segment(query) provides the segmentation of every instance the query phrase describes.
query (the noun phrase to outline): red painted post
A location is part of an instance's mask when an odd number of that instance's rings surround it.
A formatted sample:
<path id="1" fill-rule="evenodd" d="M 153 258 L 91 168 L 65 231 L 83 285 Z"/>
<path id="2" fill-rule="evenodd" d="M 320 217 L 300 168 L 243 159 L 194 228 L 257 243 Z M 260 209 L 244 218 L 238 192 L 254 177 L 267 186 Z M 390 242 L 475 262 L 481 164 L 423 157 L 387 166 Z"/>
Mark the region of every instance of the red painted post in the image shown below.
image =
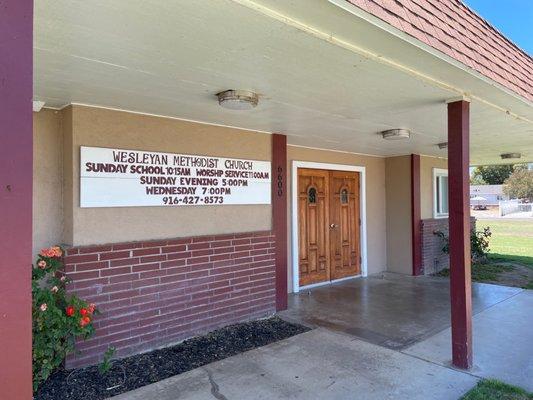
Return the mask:
<path id="1" fill-rule="evenodd" d="M 453 365 L 460 368 L 467 369 L 472 366 L 472 321 L 471 278 L 470 251 L 470 219 L 469 196 L 469 102 L 463 100 L 448 103 L 448 156 L 449 239 L 450 268 L 451 321 Z"/>
<path id="2" fill-rule="evenodd" d="M 14 400 L 28 400 L 32 398 L 31 258 L 32 252 L 32 161 L 33 155 L 32 112 L 32 56 L 33 0 L 5 0 L 0 3 L 0 144 L 0 252 L 3 256 L 0 266 L 0 342 L 2 351 L 0 359 L 0 398 Z"/>
<path id="3" fill-rule="evenodd" d="M 420 155 L 415 154 L 411 154 L 411 202 L 412 232 L 412 273 L 414 276 L 423 274 L 422 261 L 422 239 L 420 222 L 421 220 L 421 199 L 420 176 Z"/>
<path id="4" fill-rule="evenodd" d="M 287 182 L 287 144 L 285 135 L 277 134 L 272 134 L 272 141 L 272 211 L 273 231 L 275 236 L 276 244 L 275 262 L 276 264 L 276 310 L 281 311 L 287 309 L 288 294 L 287 293 L 287 261 L 288 257 L 287 250 Z"/>

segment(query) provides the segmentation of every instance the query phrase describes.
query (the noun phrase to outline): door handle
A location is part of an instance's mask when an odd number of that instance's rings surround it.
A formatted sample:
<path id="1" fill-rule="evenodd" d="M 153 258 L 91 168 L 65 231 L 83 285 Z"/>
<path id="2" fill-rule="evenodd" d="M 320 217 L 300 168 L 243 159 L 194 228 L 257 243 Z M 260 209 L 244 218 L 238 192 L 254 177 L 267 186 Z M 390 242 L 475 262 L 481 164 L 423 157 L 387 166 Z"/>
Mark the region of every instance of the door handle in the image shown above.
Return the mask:
<path id="1" fill-rule="evenodd" d="M 338 227 L 338 225 L 333 223 L 331 225 L 330 223 L 330 228 L 333 229 Z"/>

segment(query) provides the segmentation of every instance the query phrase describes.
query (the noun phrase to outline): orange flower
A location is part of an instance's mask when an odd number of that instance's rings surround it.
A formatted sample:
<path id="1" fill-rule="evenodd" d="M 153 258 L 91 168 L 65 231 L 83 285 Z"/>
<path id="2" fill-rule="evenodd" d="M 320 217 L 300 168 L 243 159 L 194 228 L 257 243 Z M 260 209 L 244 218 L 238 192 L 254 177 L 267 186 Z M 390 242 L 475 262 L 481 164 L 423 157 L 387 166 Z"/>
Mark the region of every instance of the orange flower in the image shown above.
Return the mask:
<path id="1" fill-rule="evenodd" d="M 55 257 L 61 257 L 62 255 L 62 251 L 60 247 L 59 246 L 55 246 L 51 248 L 55 255 Z"/>
<path id="2" fill-rule="evenodd" d="M 41 250 L 40 255 L 43 257 L 53 258 L 56 257 L 61 257 L 62 255 L 62 251 L 60 247 L 58 246 L 54 246 L 49 248 L 43 249 Z"/>

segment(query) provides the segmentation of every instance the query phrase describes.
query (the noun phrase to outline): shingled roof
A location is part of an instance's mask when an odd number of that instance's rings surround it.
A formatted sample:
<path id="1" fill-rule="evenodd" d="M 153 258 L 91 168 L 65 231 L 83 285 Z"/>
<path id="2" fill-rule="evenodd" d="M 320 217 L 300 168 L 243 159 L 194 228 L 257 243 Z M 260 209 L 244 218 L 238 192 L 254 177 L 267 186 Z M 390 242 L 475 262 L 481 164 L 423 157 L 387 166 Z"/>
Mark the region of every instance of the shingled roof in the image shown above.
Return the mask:
<path id="1" fill-rule="evenodd" d="M 518 47 L 487 22 L 459 0 L 347 0 L 347 1 L 419 40 L 470 67 L 529 100 L 533 102 L 533 58 Z"/>

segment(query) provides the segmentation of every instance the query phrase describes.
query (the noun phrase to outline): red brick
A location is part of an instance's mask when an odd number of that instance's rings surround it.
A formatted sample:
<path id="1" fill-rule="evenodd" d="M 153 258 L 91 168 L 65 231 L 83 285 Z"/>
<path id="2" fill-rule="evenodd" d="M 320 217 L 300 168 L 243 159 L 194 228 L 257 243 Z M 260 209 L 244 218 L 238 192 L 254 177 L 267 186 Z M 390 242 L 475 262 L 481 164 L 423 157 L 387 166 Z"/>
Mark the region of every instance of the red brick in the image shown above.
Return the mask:
<path id="1" fill-rule="evenodd" d="M 186 264 L 186 260 L 184 259 L 178 259 L 180 260 L 176 260 L 164 261 L 160 263 L 162 269 L 169 269 L 175 267 L 181 267 L 185 265 Z"/>
<path id="2" fill-rule="evenodd" d="M 76 272 L 68 274 L 68 278 L 72 280 L 73 282 L 90 279 L 98 278 L 100 275 L 100 271 L 98 270 L 93 270 L 95 271 L 77 272 Z"/>
<path id="3" fill-rule="evenodd" d="M 167 246 L 168 242 L 167 240 L 159 240 L 157 241 L 152 241 L 144 242 L 142 243 L 142 247 L 160 247 Z"/>
<path id="4" fill-rule="evenodd" d="M 140 260 L 139 258 L 124 258 L 126 259 L 111 260 L 110 263 L 110 267 L 116 267 L 120 266 L 129 265 L 139 264 Z"/>
<path id="5" fill-rule="evenodd" d="M 110 268 L 103 270 L 100 271 L 101 276 L 106 277 L 104 276 L 120 275 L 132 273 L 130 265 L 126 267 Z"/>
<path id="6" fill-rule="evenodd" d="M 182 252 L 186 251 L 187 247 L 184 243 L 183 245 L 178 245 L 163 247 L 162 249 L 162 253 L 175 253 Z"/>
<path id="7" fill-rule="evenodd" d="M 93 286 L 102 285 L 109 283 L 109 278 L 105 277 L 106 278 L 97 278 L 89 280 L 72 282 L 67 285 L 67 292 L 71 292 L 75 290 Z M 72 274 L 67 274 L 68 278 Z"/>
<path id="8" fill-rule="evenodd" d="M 206 249 L 210 247 L 210 243 L 208 242 L 204 242 L 200 243 L 194 243 L 190 244 L 187 246 L 188 250 L 193 250 Z"/>
<path id="9" fill-rule="evenodd" d="M 210 261 L 215 261 L 226 260 L 232 258 L 232 253 L 226 253 L 224 254 L 213 255 L 211 256 L 209 258 Z"/>
<path id="10" fill-rule="evenodd" d="M 231 247 L 231 240 L 221 240 L 219 241 L 215 241 L 211 243 L 211 248 L 227 247 Z"/>
<path id="11" fill-rule="evenodd" d="M 73 247 L 71 248 L 64 248 L 64 255 L 67 256 L 79 254 L 79 248 Z"/>
<path id="12" fill-rule="evenodd" d="M 113 259 L 108 263 L 100 264 L 103 268 L 93 272 L 101 272 L 106 276 L 80 282 L 82 293 L 98 301 L 102 313 L 94 323 L 98 330 L 97 342 L 86 348 L 79 357 L 69 358 L 69 363 L 92 359 L 91 351 L 97 347 L 105 349 L 109 345 L 118 343 L 117 355 L 127 355 L 175 340 L 180 340 L 223 325 L 266 314 L 275 308 L 275 282 L 274 263 L 271 252 L 272 247 L 262 249 L 252 248 L 251 243 L 271 245 L 271 232 L 260 232 L 175 239 L 137 243 L 110 245 L 112 249 L 133 249 L 125 253 L 115 252 L 103 252 L 124 258 Z M 96 268 L 96 262 L 87 262 L 86 268 Z M 158 257 L 169 255 L 166 261 Z M 185 251 L 187 243 L 191 250 Z M 233 239 L 237 246 L 230 245 Z"/>
<path id="13" fill-rule="evenodd" d="M 166 276 L 162 276 L 160 279 L 162 284 L 163 283 L 167 283 L 179 281 L 183 281 L 186 279 L 186 275 L 184 272 L 183 274 L 172 275 Z"/>
<path id="14" fill-rule="evenodd" d="M 131 252 L 129 251 L 118 251 L 114 252 L 102 253 L 100 255 L 100 260 L 109 260 L 126 258 L 130 258 L 131 256 Z"/>
<path id="15" fill-rule="evenodd" d="M 124 283 L 119 283 L 107 285 L 103 288 L 103 293 L 108 293 L 122 291 L 128 290 L 132 288 L 132 283 L 130 282 L 122 282 Z"/>
<path id="16" fill-rule="evenodd" d="M 180 252 L 178 253 L 168 253 L 167 256 L 167 260 L 185 259 L 191 256 L 191 252 Z"/>
<path id="17" fill-rule="evenodd" d="M 145 248 L 134 250 L 132 252 L 132 256 L 142 256 L 149 255 L 160 254 L 161 253 L 161 249 L 160 247 L 156 247 L 154 248 Z"/>
<path id="18" fill-rule="evenodd" d="M 134 272 L 143 272 L 147 271 L 160 269 L 160 264 L 158 263 L 151 263 L 149 264 L 145 264 L 135 265 L 131 267 L 133 273 Z"/>
<path id="19" fill-rule="evenodd" d="M 64 261 L 63 259 L 64 264 L 78 264 L 88 262 L 98 261 L 98 254 L 82 254 L 78 255 L 75 255 L 64 257 Z"/>
<path id="20" fill-rule="evenodd" d="M 110 245 L 103 245 L 105 246 L 101 246 L 83 247 L 79 248 L 79 254 L 96 253 L 106 252 L 112 250 L 112 246 Z"/>
<path id="21" fill-rule="evenodd" d="M 146 263 L 151 263 L 165 261 L 167 256 L 163 254 L 159 255 L 145 256 L 140 258 L 140 262 L 141 264 Z"/>
<path id="22" fill-rule="evenodd" d="M 137 273 L 131 273 L 133 274 L 128 274 L 112 276 L 109 277 L 109 283 L 118 283 L 122 282 L 135 281 L 139 279 L 139 274 Z"/>
<path id="23" fill-rule="evenodd" d="M 189 265 L 196 264 L 207 263 L 210 261 L 210 257 L 208 256 L 204 256 L 200 257 L 194 257 L 188 258 L 186 264 Z"/>
<path id="24" fill-rule="evenodd" d="M 162 277 L 166 275 L 166 270 L 153 270 L 151 271 L 141 272 L 140 274 L 140 278 L 142 279 L 158 277 Z"/>
<path id="25" fill-rule="evenodd" d="M 122 250 L 133 249 L 140 248 L 142 247 L 142 243 L 138 242 L 131 242 L 127 243 L 113 244 L 112 247 L 113 251 Z"/>
<path id="26" fill-rule="evenodd" d="M 236 246 L 239 245 L 249 245 L 251 243 L 251 239 L 249 238 L 246 238 L 242 239 L 236 239 L 232 241 L 232 245 Z"/>
<path id="27" fill-rule="evenodd" d="M 137 296 L 139 295 L 139 291 L 138 289 L 135 289 L 131 290 L 121 292 L 115 293 L 114 293 L 109 296 L 110 300 L 117 300 L 127 298 L 131 299 L 132 297 Z"/>
<path id="28" fill-rule="evenodd" d="M 170 246 L 183 244 L 187 244 L 192 242 L 192 239 L 190 238 L 181 238 L 177 239 L 168 240 L 166 245 Z"/>
<path id="29" fill-rule="evenodd" d="M 77 272 L 93 270 L 99 269 L 108 268 L 109 264 L 107 261 L 99 261 L 97 262 L 93 262 L 80 264 L 76 264 L 75 268 Z"/>

